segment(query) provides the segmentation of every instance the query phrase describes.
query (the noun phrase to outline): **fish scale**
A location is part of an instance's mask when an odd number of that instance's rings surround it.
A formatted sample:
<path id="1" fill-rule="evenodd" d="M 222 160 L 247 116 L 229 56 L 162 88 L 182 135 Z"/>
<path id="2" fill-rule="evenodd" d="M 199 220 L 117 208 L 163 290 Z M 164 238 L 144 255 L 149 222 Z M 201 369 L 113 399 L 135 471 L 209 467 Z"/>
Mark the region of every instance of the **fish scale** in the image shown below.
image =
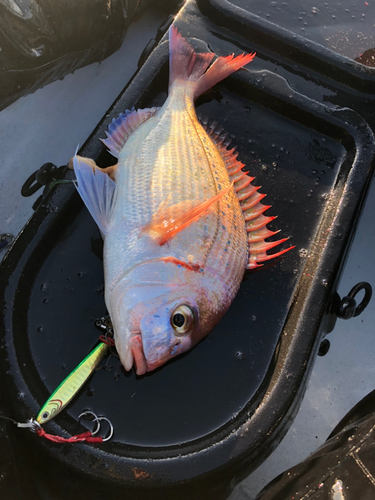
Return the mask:
<path id="1" fill-rule="evenodd" d="M 253 268 L 272 257 L 284 253 L 287 249 L 270 256 L 267 250 L 284 241 L 264 242 L 272 233 L 265 225 L 274 218 L 262 214 L 270 207 L 260 204 L 262 197 L 239 161 L 235 149 L 228 150 L 229 142 L 214 123 L 209 125 L 207 119 L 200 123 L 195 112 L 194 101 L 200 94 L 252 60 L 255 54 L 220 57 L 212 63 L 213 53 L 197 54 L 172 25 L 170 31 L 170 81 L 168 97 L 162 108 L 126 111 L 113 121 L 103 142 L 118 159 L 118 166 L 102 171 L 91 161 L 76 157 L 73 162 L 80 194 L 99 226 L 104 239 L 105 301 L 112 321 L 116 346 L 123 365 L 129 371 L 135 363 L 138 376 L 154 369 L 193 346 L 209 333 L 227 310 L 236 295 L 246 267 Z"/>

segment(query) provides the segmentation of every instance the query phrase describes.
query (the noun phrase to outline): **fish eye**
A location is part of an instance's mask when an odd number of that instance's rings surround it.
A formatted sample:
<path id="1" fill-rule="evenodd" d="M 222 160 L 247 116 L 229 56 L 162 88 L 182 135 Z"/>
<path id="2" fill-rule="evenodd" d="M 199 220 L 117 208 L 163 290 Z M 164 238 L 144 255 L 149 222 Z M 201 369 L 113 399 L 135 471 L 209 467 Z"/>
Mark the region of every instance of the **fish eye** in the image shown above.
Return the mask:
<path id="1" fill-rule="evenodd" d="M 49 412 L 45 411 L 47 412 L 45 412 L 42 414 L 42 418 L 45 419 L 49 416 Z"/>
<path id="2" fill-rule="evenodd" d="M 174 330 L 177 335 L 179 334 L 182 335 L 188 333 L 191 329 L 194 323 L 194 316 L 192 311 L 189 307 L 185 305 L 181 305 L 176 308 L 172 314 L 171 319 L 171 323 Z"/>
<path id="3" fill-rule="evenodd" d="M 173 317 L 173 323 L 176 327 L 180 328 L 184 325 L 185 321 L 185 317 L 184 315 L 180 313 L 175 313 Z"/>

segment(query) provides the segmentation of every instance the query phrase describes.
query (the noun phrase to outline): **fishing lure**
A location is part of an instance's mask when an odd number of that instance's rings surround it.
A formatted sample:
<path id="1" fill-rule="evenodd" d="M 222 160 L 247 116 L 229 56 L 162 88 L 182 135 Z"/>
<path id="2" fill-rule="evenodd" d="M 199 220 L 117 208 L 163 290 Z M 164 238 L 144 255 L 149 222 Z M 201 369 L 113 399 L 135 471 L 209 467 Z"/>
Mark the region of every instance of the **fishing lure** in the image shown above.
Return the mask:
<path id="1" fill-rule="evenodd" d="M 78 420 L 90 415 L 95 423 L 95 427 L 93 431 L 87 431 L 84 433 L 68 438 L 47 434 L 41 426 L 48 422 L 64 409 L 81 388 L 107 353 L 112 344 L 111 339 L 106 336 L 100 336 L 102 342 L 92 350 L 88 356 L 68 375 L 47 400 L 40 410 L 36 419 L 30 419 L 25 423 L 17 422 L 8 417 L 0 416 L 11 421 L 21 428 L 28 428 L 39 435 L 57 443 L 76 442 L 104 442 L 109 440 L 113 434 L 113 426 L 107 417 L 99 416 L 90 411 L 85 411 L 79 415 Z M 105 438 L 96 435 L 99 431 L 103 420 L 107 422 L 110 428 L 109 433 Z M 107 332 L 111 330 L 105 325 L 100 326 L 100 319 L 97 326 L 104 328 Z"/>
<path id="2" fill-rule="evenodd" d="M 70 402 L 86 381 L 107 353 L 110 347 L 109 344 L 101 342 L 64 380 L 51 395 L 41 409 L 35 420 L 40 424 L 44 424 L 56 416 Z"/>

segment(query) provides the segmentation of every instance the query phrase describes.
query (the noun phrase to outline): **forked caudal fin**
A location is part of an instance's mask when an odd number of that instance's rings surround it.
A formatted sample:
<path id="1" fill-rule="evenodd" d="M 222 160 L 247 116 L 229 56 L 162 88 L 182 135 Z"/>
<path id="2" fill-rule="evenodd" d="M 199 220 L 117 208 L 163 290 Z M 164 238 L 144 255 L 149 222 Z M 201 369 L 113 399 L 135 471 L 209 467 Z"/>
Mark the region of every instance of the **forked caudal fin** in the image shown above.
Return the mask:
<path id="1" fill-rule="evenodd" d="M 193 48 L 178 32 L 176 28 L 172 25 L 169 30 L 170 58 L 170 75 L 169 86 L 178 80 L 184 81 L 188 80 L 195 83 L 194 88 L 194 97 L 196 98 L 213 86 L 253 60 L 255 53 L 249 54 L 243 54 L 236 57 L 233 54 L 226 57 L 218 57 L 210 67 L 210 65 L 215 55 L 214 53 L 196 53 Z"/>

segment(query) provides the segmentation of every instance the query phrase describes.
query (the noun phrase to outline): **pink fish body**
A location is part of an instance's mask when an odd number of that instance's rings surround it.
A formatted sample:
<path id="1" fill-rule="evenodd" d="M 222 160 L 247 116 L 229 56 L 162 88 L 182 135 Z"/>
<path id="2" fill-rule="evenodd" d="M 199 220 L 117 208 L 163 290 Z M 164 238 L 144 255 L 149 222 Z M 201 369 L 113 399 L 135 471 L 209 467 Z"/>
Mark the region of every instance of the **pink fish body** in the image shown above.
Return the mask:
<path id="1" fill-rule="evenodd" d="M 251 183 L 252 179 L 244 172 L 234 150 L 228 150 L 224 140 L 215 130 L 215 126 L 202 125 L 196 117 L 194 99 L 222 79 L 251 61 L 255 54 L 219 58 L 211 65 L 213 53 L 196 54 L 189 43 L 171 26 L 170 33 L 170 81 L 168 97 L 163 107 L 127 112 L 111 123 L 105 144 L 118 160 L 117 166 L 102 170 L 91 160 L 74 156 L 74 165 L 80 194 L 97 223 L 104 239 L 105 300 L 113 324 L 116 347 L 125 370 L 130 370 L 135 363 L 138 376 L 156 368 L 171 358 L 191 348 L 211 331 L 229 307 L 239 288 L 245 269 L 256 267 L 257 263 L 282 254 L 288 249 L 269 256 L 265 251 L 286 240 L 268 243 L 263 240 L 274 234 L 265 227 L 272 218 L 261 215 L 268 207 L 259 203 L 263 197 Z"/>

